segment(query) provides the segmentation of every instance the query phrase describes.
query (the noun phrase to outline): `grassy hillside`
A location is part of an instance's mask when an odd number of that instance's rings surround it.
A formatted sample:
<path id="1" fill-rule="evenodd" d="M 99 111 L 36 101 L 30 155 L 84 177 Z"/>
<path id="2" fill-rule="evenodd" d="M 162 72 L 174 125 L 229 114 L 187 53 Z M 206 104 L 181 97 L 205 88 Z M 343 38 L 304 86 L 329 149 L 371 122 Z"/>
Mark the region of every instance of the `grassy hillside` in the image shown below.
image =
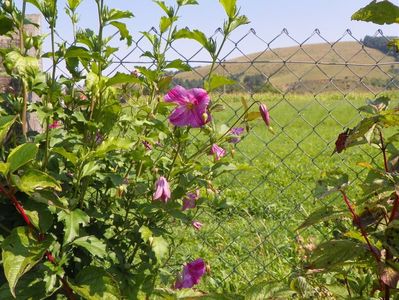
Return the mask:
<path id="1" fill-rule="evenodd" d="M 366 90 L 366 85 L 373 90 L 380 90 L 389 85 L 394 86 L 391 79 L 399 70 L 397 64 L 395 69 L 395 61 L 393 57 L 384 55 L 381 51 L 363 46 L 356 42 L 339 42 L 332 46 L 326 43 L 322 44 L 311 44 L 302 46 L 273 49 L 228 60 L 217 68 L 217 73 L 227 76 L 235 75 L 239 77 L 242 83 L 244 76 L 260 74 L 264 75 L 265 83 L 269 82 L 275 87 L 282 91 L 319 92 L 340 89 L 345 91 L 354 90 Z M 191 80 L 200 78 L 209 71 L 209 66 L 198 67 L 193 71 L 179 74 L 178 78 Z"/>

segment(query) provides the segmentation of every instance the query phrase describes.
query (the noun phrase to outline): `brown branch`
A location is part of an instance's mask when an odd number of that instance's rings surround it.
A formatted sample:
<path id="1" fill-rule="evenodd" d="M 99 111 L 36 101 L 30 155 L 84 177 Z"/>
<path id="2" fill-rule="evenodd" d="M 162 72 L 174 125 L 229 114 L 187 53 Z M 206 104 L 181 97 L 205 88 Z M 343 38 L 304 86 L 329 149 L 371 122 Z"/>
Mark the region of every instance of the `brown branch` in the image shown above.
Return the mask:
<path id="1" fill-rule="evenodd" d="M 396 215 L 397 210 L 398 212 L 399 204 L 399 197 L 397 193 L 395 193 L 396 196 L 393 206 L 389 219 L 388 224 L 392 222 L 395 219 Z"/>

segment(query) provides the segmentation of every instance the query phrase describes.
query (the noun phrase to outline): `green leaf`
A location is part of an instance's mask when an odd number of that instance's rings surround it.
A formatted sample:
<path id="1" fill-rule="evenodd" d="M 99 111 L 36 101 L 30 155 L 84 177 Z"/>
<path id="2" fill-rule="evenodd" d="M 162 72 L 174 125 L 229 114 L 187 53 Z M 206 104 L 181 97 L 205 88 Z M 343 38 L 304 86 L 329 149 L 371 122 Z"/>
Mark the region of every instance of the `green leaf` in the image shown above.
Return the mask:
<path id="1" fill-rule="evenodd" d="M 68 5 L 71 10 L 76 10 L 77 8 L 80 4 L 82 0 L 68 0 L 67 3 L 68 1 Z"/>
<path id="2" fill-rule="evenodd" d="M 84 248 L 91 254 L 96 256 L 100 258 L 103 258 L 107 256 L 106 247 L 106 245 L 100 240 L 97 237 L 93 236 L 84 236 L 86 237 L 81 237 L 76 239 L 71 243 Z"/>
<path id="3" fill-rule="evenodd" d="M 58 215 L 59 220 L 64 222 L 65 226 L 64 233 L 64 245 L 71 242 L 77 237 L 79 236 L 79 225 L 83 226 L 87 225 L 90 219 L 88 215 L 86 213 L 79 209 L 75 209 L 75 210 L 69 212 L 65 211 L 60 211 Z"/>
<path id="4" fill-rule="evenodd" d="M 324 243 L 320 244 L 312 254 L 310 260 L 310 268 L 315 269 L 324 269 L 328 270 L 337 267 L 341 267 L 345 264 L 355 262 L 360 263 L 370 259 L 371 256 L 365 244 L 349 240 L 332 240 Z"/>
<path id="5" fill-rule="evenodd" d="M 164 1 L 154 1 L 166 14 L 170 18 L 174 16 L 174 11 L 173 7 L 167 7 L 167 6 Z"/>
<path id="6" fill-rule="evenodd" d="M 215 53 L 216 49 L 216 45 L 215 43 L 212 39 L 208 39 L 204 33 L 198 30 L 192 30 L 185 28 L 184 28 L 175 32 L 173 36 L 174 39 L 191 39 L 196 41 L 199 43 L 212 55 Z"/>
<path id="7" fill-rule="evenodd" d="M 8 282 L 12 294 L 15 298 L 15 288 L 18 281 L 21 277 L 35 266 L 42 259 L 44 254 L 53 241 L 51 239 L 47 239 L 39 243 L 31 234 L 27 227 L 16 227 L 11 233 L 3 242 L 1 246 L 2 248 L 2 256 L 4 272 Z"/>
<path id="8" fill-rule="evenodd" d="M 17 117 L 18 116 L 14 116 L 11 115 L 7 116 L 0 117 L 0 145 L 2 145 L 12 125 L 14 124 Z"/>
<path id="9" fill-rule="evenodd" d="M 111 86 L 128 83 L 132 83 L 133 84 L 138 83 L 136 84 L 141 84 L 141 83 L 140 79 L 132 75 L 127 74 L 123 73 L 117 72 L 114 76 L 108 79 L 106 83 L 106 86 Z"/>
<path id="10" fill-rule="evenodd" d="M 369 4 L 352 15 L 352 20 L 371 22 L 381 25 L 388 24 L 399 23 L 399 7 L 390 2 L 386 0 L 378 2 L 374 0 Z"/>
<path id="11" fill-rule="evenodd" d="M 77 58 L 92 59 L 92 55 L 90 53 L 87 48 L 76 46 L 72 46 L 68 48 L 65 53 L 64 58 Z"/>
<path id="12" fill-rule="evenodd" d="M 177 0 L 177 2 L 179 6 L 192 5 L 198 5 L 198 2 L 195 0 Z"/>
<path id="13" fill-rule="evenodd" d="M 321 199 L 324 198 L 333 193 L 343 189 L 344 188 L 349 185 L 349 179 L 347 174 L 345 174 L 337 172 L 330 172 L 332 173 L 323 174 L 322 178 L 316 182 L 316 186 L 314 191 L 314 195 L 317 199 Z"/>
<path id="14" fill-rule="evenodd" d="M 130 18 L 134 17 L 133 13 L 129 11 L 124 11 L 116 9 L 110 9 L 110 10 L 106 12 L 106 15 L 104 19 L 105 22 L 113 21 L 122 19 L 126 18 Z"/>
<path id="15" fill-rule="evenodd" d="M 94 174 L 99 170 L 101 169 L 101 165 L 97 163 L 99 162 L 94 161 L 90 161 L 84 165 L 82 169 L 80 177 L 81 179 L 85 177 L 90 176 Z"/>
<path id="16" fill-rule="evenodd" d="M 38 73 L 40 69 L 39 65 L 39 61 L 37 58 L 28 56 L 22 56 L 19 52 L 15 51 L 11 51 L 5 55 L 3 63 L 6 70 L 9 74 L 13 74 L 21 76 L 24 76 L 33 74 Z"/>
<path id="17" fill-rule="evenodd" d="M 119 138 L 113 138 L 113 137 L 103 141 L 103 142 L 96 150 L 90 153 L 89 153 L 88 157 L 92 159 L 93 158 L 101 158 L 105 157 L 105 154 L 111 151 L 122 150 L 127 150 L 130 148 L 131 144 L 130 140 Z"/>
<path id="18" fill-rule="evenodd" d="M 122 299 L 118 286 L 116 282 L 111 276 L 111 275 L 101 268 L 92 266 L 89 266 L 82 270 L 76 277 L 74 281 L 70 283 L 72 290 L 84 299 L 89 300 L 101 300 L 105 299 L 110 300 L 118 300 Z"/>
<path id="19" fill-rule="evenodd" d="M 144 242 L 146 242 L 151 238 L 153 234 L 151 230 L 147 227 L 143 225 L 143 226 L 140 227 L 139 231 Z"/>
<path id="20" fill-rule="evenodd" d="M 34 169 L 30 169 L 20 177 L 15 175 L 12 178 L 13 182 L 19 190 L 27 194 L 31 194 L 38 190 L 48 189 L 52 189 L 58 191 L 62 190 L 60 185 L 58 181 L 49 175 L 41 171 Z"/>
<path id="21" fill-rule="evenodd" d="M 0 18 L 0 35 L 4 35 L 13 30 L 14 25 L 12 20 L 9 18 L 3 15 L 1 15 Z"/>
<path id="22" fill-rule="evenodd" d="M 180 71 L 190 71 L 191 69 L 191 68 L 188 64 L 184 63 L 181 59 L 177 59 L 168 63 L 165 67 L 165 69 L 176 69 Z"/>
<path id="23" fill-rule="evenodd" d="M 160 32 L 162 33 L 166 32 L 171 25 L 172 25 L 173 19 L 169 17 L 163 16 L 160 19 L 160 25 L 159 23 Z"/>
<path id="24" fill-rule="evenodd" d="M 132 36 L 131 36 L 127 27 L 125 23 L 120 22 L 116 21 L 112 21 L 114 22 L 110 22 L 110 24 L 118 29 L 120 36 L 120 40 L 126 40 L 128 46 L 130 46 L 132 43 Z"/>
<path id="25" fill-rule="evenodd" d="M 297 230 L 309 227 L 313 225 L 321 222 L 339 218 L 348 214 L 348 213 L 349 212 L 340 210 L 340 211 L 336 210 L 334 207 L 328 206 L 324 207 L 324 206 L 319 209 L 311 213 L 306 219 L 297 229 Z"/>
<path id="26" fill-rule="evenodd" d="M 12 150 L 8 156 L 7 161 L 9 165 L 8 172 L 12 173 L 13 172 L 17 170 L 29 162 L 35 159 L 37 154 L 38 148 L 35 144 L 31 143 L 27 143 L 18 146 Z"/>
<path id="27" fill-rule="evenodd" d="M 242 15 L 243 16 L 239 16 L 235 17 L 235 18 L 230 25 L 229 30 L 228 32 L 227 32 L 227 28 L 224 28 L 225 32 L 226 33 L 231 33 L 234 30 L 239 27 L 243 25 L 249 24 L 250 22 L 246 16 Z"/>
<path id="28" fill-rule="evenodd" d="M 236 0 L 219 0 L 219 1 L 223 7 L 228 17 L 232 19 L 235 17 L 237 11 Z"/>
<path id="29" fill-rule="evenodd" d="M 158 237 L 153 237 L 150 239 L 150 243 L 153 251 L 158 261 L 161 261 L 168 253 L 168 244 L 166 240 L 162 237 L 160 236 L 156 236 Z"/>
<path id="30" fill-rule="evenodd" d="M 214 90 L 219 87 L 226 85 L 233 85 L 237 83 L 237 82 L 229 78 L 223 76 L 217 75 L 212 75 L 210 79 L 204 83 L 204 86 L 207 91 L 210 92 Z"/>
<path id="31" fill-rule="evenodd" d="M 260 112 L 250 112 L 248 113 L 247 113 L 245 117 L 245 121 L 252 121 L 257 119 L 261 117 L 261 116 Z"/>
<path id="32" fill-rule="evenodd" d="M 33 201 L 26 201 L 24 204 L 24 209 L 30 220 L 34 226 L 40 230 L 40 232 L 46 232 L 53 224 L 53 216 L 49 209 L 47 205 Z"/>
<path id="33" fill-rule="evenodd" d="M 69 152 L 63 148 L 59 147 L 54 147 L 56 148 L 52 148 L 52 152 L 56 153 L 62 156 L 74 165 L 76 166 L 76 165 L 78 161 L 78 157 L 73 153 Z"/>

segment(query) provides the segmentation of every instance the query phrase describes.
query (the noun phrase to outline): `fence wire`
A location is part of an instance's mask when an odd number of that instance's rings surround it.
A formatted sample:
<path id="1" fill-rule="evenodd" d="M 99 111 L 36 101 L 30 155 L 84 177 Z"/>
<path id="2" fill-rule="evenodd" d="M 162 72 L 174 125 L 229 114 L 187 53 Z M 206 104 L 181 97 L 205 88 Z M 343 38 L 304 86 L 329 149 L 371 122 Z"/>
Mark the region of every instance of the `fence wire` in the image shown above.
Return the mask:
<path id="1" fill-rule="evenodd" d="M 365 175 L 355 162 L 377 160 L 374 153 L 366 148 L 331 156 L 336 138 L 344 129 L 355 125 L 363 116 L 356 110 L 368 100 L 387 93 L 397 93 L 399 68 L 394 53 L 381 51 L 366 46 L 362 37 L 356 37 L 348 29 L 334 42 L 327 40 L 317 28 L 304 41 L 298 41 L 285 28 L 276 36 L 267 40 L 257 35 L 253 28 L 240 37 L 228 40 L 222 56 L 217 62 L 216 73 L 235 79 L 237 84 L 212 94 L 212 101 L 222 103 L 227 109 L 214 117 L 229 126 L 243 111 L 241 100 L 243 96 L 250 105 L 254 101 L 264 102 L 269 108 L 275 135 L 268 132 L 261 121 L 254 122 L 244 138 L 235 147 L 235 160 L 238 165 L 248 165 L 240 170 L 225 174 L 220 180 L 221 188 L 219 196 L 210 205 L 212 209 L 203 210 L 196 218 L 204 224 L 200 231 L 183 232 L 189 243 L 175 244 L 175 256 L 169 261 L 168 270 L 173 272 L 179 270 L 182 261 L 187 261 L 187 256 L 204 258 L 211 267 L 205 289 L 225 292 L 244 291 L 260 281 L 287 281 L 299 271 L 298 267 L 304 259 L 298 251 L 300 241 L 308 245 L 324 239 L 334 231 L 333 225 L 329 230 L 319 224 L 307 229 L 296 229 L 313 210 L 321 205 L 339 205 L 340 200 L 334 197 L 321 201 L 316 201 L 312 191 L 321 174 L 329 170 L 341 170 L 348 173 L 354 184 Z M 176 75 L 176 82 L 187 87 L 200 86 L 211 61 L 206 58 L 204 49 L 194 43 L 190 48 L 177 43 L 172 44 L 166 55 L 171 59 L 179 58 L 194 67 L 192 71 Z M 108 77 L 117 72 L 130 73 L 137 66 L 151 67 L 155 62 L 140 56 L 151 47 L 142 36 L 138 36 L 129 49 L 121 50 L 113 55 L 112 64 L 107 70 Z M 243 51 L 247 44 L 256 44 L 260 52 L 250 54 Z M 389 38 L 379 30 L 373 35 L 388 42 Z M 221 30 L 216 30 L 214 38 L 221 37 Z M 290 47 L 280 48 L 275 45 L 290 44 Z M 151 33 L 158 33 L 153 27 Z M 354 187 L 353 194 L 358 192 Z"/>

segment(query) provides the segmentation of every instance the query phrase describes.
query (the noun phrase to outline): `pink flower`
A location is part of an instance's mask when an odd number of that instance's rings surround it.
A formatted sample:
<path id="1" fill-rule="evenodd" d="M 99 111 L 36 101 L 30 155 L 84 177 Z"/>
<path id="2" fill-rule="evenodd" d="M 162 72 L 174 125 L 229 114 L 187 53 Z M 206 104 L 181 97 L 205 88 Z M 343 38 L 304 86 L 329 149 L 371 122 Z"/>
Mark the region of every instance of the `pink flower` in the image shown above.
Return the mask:
<path id="1" fill-rule="evenodd" d="M 142 141 L 142 143 L 147 151 L 151 151 L 152 150 L 152 146 L 149 142 L 145 141 Z"/>
<path id="2" fill-rule="evenodd" d="M 156 190 L 153 195 L 153 199 L 155 200 L 159 199 L 165 203 L 171 198 L 170 186 L 165 177 L 162 176 L 155 182 Z"/>
<path id="3" fill-rule="evenodd" d="M 218 144 L 213 144 L 211 148 L 211 154 L 215 155 L 216 162 L 217 161 L 219 160 L 226 155 L 226 151 L 222 148 L 217 145 Z"/>
<path id="4" fill-rule="evenodd" d="M 193 221 L 192 224 L 192 225 L 196 230 L 200 230 L 203 225 L 203 224 L 197 221 Z"/>
<path id="5" fill-rule="evenodd" d="M 182 210 L 184 211 L 188 209 L 192 209 L 196 207 L 196 200 L 198 200 L 199 196 L 199 190 L 195 190 L 197 191 L 194 193 L 188 193 L 186 197 L 183 200 L 183 206 Z"/>
<path id="6" fill-rule="evenodd" d="M 270 128 L 270 114 L 268 110 L 266 105 L 264 104 L 260 104 L 259 109 L 261 115 L 264 121 L 268 128 L 269 126 Z"/>
<path id="7" fill-rule="evenodd" d="M 54 120 L 53 123 L 48 126 L 49 129 L 55 129 L 60 127 L 61 125 L 60 121 L 56 120 Z"/>
<path id="8" fill-rule="evenodd" d="M 196 260 L 187 264 L 183 267 L 183 272 L 176 282 L 174 286 L 175 289 L 191 288 L 195 285 L 198 284 L 202 276 L 205 274 L 206 270 L 206 265 L 204 261 L 200 258 Z"/>
<path id="9" fill-rule="evenodd" d="M 164 98 L 166 102 L 174 103 L 178 105 L 173 111 L 169 117 L 169 121 L 174 125 L 178 127 L 189 126 L 194 128 L 198 128 L 203 126 L 211 120 L 211 117 L 208 110 L 210 99 L 207 93 L 204 89 L 196 88 L 188 90 L 180 86 L 176 86 L 171 90 L 168 93 Z"/>

